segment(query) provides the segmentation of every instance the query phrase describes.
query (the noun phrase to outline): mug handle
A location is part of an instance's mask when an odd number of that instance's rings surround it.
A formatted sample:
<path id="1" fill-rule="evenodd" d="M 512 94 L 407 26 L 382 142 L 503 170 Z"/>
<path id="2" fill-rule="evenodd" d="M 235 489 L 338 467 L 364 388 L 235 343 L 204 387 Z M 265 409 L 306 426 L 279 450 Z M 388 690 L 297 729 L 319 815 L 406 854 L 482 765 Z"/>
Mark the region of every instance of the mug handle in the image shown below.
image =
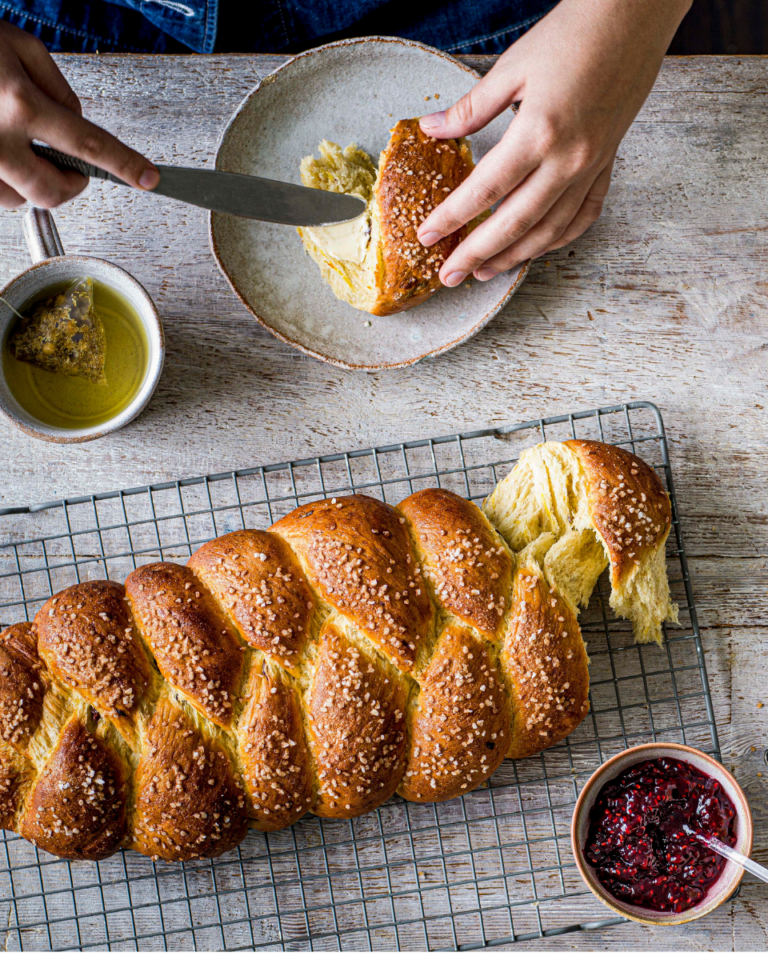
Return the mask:
<path id="1" fill-rule="evenodd" d="M 50 210 L 33 207 L 24 216 L 24 231 L 29 251 L 33 264 L 51 258 L 64 256 L 64 249 L 53 217 Z"/>

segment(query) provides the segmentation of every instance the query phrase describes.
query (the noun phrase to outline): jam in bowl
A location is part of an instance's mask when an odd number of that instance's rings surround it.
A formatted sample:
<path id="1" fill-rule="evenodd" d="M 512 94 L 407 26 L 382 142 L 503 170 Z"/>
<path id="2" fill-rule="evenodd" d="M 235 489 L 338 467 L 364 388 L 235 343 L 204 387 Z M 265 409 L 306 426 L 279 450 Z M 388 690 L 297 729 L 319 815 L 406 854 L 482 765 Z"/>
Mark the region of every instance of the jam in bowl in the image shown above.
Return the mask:
<path id="1" fill-rule="evenodd" d="M 736 841 L 736 809 L 720 783 L 688 762 L 667 757 L 638 762 L 603 786 L 590 812 L 590 824 L 584 855 L 600 882 L 619 901 L 663 912 L 679 913 L 700 903 L 722 874 L 727 861 L 686 831 L 685 825 L 697 833 L 713 837 L 733 847 Z"/>
<path id="2" fill-rule="evenodd" d="M 693 834 L 715 838 L 749 857 L 753 832 L 751 812 L 744 793 L 729 772 L 713 758 L 689 746 L 669 743 L 656 743 L 629 748 L 604 763 L 589 779 L 579 795 L 573 814 L 571 837 L 575 862 L 586 885 L 599 900 L 624 917 L 651 925 L 672 925 L 698 919 L 729 899 L 735 892 L 743 874 L 742 868 L 714 853 Z"/>

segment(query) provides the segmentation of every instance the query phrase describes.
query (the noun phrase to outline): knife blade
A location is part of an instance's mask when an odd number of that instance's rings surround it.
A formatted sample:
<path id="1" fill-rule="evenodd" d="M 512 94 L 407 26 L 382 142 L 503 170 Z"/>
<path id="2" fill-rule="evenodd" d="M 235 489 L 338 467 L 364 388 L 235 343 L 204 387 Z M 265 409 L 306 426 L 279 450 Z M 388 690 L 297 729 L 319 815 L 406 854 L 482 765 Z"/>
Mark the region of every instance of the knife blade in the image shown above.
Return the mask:
<path id="1" fill-rule="evenodd" d="M 258 177 L 207 169 L 157 165 L 161 179 L 153 193 L 217 212 L 252 219 L 298 226 L 320 226 L 352 220 L 363 214 L 366 204 L 361 198 Z M 33 152 L 62 170 L 74 170 L 87 177 L 102 179 L 123 185 L 127 184 L 109 172 L 45 145 L 32 143 Z"/>

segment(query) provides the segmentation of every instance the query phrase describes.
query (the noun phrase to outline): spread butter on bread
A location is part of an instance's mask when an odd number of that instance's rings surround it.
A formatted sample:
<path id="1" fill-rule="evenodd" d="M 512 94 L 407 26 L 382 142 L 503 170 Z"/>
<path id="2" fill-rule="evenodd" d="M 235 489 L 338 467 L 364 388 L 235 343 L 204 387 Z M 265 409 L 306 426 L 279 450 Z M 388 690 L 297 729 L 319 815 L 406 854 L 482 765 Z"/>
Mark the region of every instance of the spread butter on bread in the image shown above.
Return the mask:
<path id="1" fill-rule="evenodd" d="M 400 120 L 391 131 L 390 141 L 380 156 L 378 171 L 369 155 L 354 144 L 344 148 L 325 140 L 319 146 L 319 157 L 307 156 L 301 163 L 301 175 L 304 186 L 359 196 L 367 203 L 366 212 L 354 222 L 326 227 L 303 227 L 298 230 L 305 247 L 338 298 L 367 313 L 386 317 L 424 303 L 441 285 L 438 274 L 442 264 L 469 232 L 466 226 L 427 248 L 416 238 L 419 225 L 474 169 L 470 146 L 465 140 L 437 140 L 422 132 L 418 119 Z"/>

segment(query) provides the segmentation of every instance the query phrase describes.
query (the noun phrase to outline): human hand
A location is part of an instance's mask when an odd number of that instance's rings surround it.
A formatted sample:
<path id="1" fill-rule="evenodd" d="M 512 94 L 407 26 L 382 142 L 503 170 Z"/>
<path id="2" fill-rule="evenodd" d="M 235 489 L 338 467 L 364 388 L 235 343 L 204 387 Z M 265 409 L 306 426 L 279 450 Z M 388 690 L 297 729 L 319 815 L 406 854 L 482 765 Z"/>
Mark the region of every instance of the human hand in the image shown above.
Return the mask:
<path id="1" fill-rule="evenodd" d="M 470 176 L 423 221 L 417 235 L 427 247 L 467 223 L 499 200 L 499 207 L 462 242 L 441 267 L 440 279 L 448 287 L 459 285 L 469 273 L 484 281 L 527 260 L 572 242 L 599 217 L 609 186 L 616 150 L 653 85 L 666 50 L 692 0 L 563 0 L 505 53 L 471 91 L 448 110 L 421 118 L 422 130 L 435 138 L 454 138 L 475 133 L 516 102 L 519 110 L 501 140 L 479 163 Z"/>
<path id="2" fill-rule="evenodd" d="M 40 140 L 62 151 L 105 169 L 136 188 L 153 189 L 159 181 L 158 171 L 146 158 L 126 146 L 110 134 L 82 117 L 80 102 L 42 43 L 38 39 L 7 23 L 0 22 L 0 206 L 10 209 L 29 201 L 40 207 L 51 208 L 73 198 L 85 188 L 88 179 L 75 172 L 62 172 L 33 153 L 30 145 L 32 140 Z"/>

